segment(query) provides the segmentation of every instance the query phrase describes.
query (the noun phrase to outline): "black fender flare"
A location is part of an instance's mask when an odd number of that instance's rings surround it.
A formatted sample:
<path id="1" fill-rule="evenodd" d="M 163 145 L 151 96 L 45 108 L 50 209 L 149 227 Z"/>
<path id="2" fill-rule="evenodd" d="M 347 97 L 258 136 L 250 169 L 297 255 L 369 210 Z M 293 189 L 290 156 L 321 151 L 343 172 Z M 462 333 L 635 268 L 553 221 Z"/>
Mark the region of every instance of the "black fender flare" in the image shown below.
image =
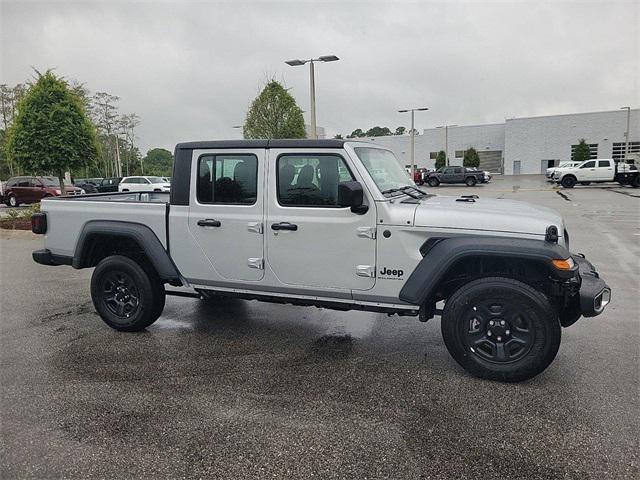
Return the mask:
<path id="1" fill-rule="evenodd" d="M 416 305 L 423 305 L 435 292 L 440 282 L 457 262 L 466 258 L 479 257 L 497 257 L 530 260 L 546 264 L 560 275 L 570 278 L 577 273 L 577 265 L 573 270 L 560 273 L 551 263 L 553 259 L 566 259 L 570 257 L 569 249 L 556 243 L 543 240 L 485 236 L 459 236 L 439 239 L 431 242 L 432 246 L 428 249 L 422 248 L 423 257 L 404 284 L 399 294 L 400 300 Z"/>
<path id="2" fill-rule="evenodd" d="M 90 247 L 92 239 L 97 236 L 103 236 L 126 238 L 133 240 L 143 249 L 147 257 L 156 270 L 161 279 L 171 282 L 180 282 L 180 274 L 161 242 L 153 231 L 147 226 L 139 223 L 123 221 L 93 220 L 85 223 L 76 243 L 71 267 L 78 269 L 90 267 Z"/>

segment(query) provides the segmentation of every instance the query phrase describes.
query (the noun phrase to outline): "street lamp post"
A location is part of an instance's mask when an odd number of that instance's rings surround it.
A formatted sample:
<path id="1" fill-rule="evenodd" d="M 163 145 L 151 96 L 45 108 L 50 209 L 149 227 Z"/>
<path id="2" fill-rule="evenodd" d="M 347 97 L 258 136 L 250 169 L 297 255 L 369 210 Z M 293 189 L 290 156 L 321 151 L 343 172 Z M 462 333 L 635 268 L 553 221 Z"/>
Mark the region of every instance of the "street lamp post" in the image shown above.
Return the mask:
<path id="1" fill-rule="evenodd" d="M 626 106 L 628 107 L 621 107 L 621 110 L 627 110 L 626 130 L 625 133 L 625 151 L 624 162 L 628 161 L 629 151 L 629 146 L 630 124 L 630 113 L 631 107 Z"/>
<path id="2" fill-rule="evenodd" d="M 449 166 L 448 145 L 448 128 L 458 126 L 454 124 L 453 125 L 449 125 L 439 126 L 435 128 L 444 128 L 445 130 L 445 154 L 446 166 Z"/>
<path id="3" fill-rule="evenodd" d="M 336 55 L 327 55 L 325 56 L 321 56 L 317 58 L 304 60 L 297 59 L 284 62 L 290 66 L 301 66 L 310 63 L 310 94 L 311 138 L 317 140 L 316 113 L 315 85 L 314 62 L 330 62 L 340 60 Z"/>
<path id="4" fill-rule="evenodd" d="M 399 113 L 404 113 L 411 112 L 411 116 L 410 145 L 410 151 L 411 165 L 410 169 L 412 182 L 414 180 L 415 166 L 415 136 L 414 117 L 415 111 L 423 111 L 430 110 L 426 107 L 420 107 L 422 108 L 404 109 L 398 110 Z"/>

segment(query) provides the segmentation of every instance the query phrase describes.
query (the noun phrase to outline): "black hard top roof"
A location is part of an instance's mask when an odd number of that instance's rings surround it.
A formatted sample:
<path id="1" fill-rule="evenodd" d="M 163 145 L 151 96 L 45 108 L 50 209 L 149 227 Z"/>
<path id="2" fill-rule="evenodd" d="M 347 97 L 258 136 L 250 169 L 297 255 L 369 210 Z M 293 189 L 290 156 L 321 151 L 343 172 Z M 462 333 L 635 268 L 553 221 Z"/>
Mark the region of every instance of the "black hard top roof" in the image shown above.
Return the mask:
<path id="1" fill-rule="evenodd" d="M 256 140 L 226 140 L 206 141 L 184 142 L 176 145 L 176 150 L 214 149 L 259 148 L 342 148 L 346 140 L 340 139 L 322 139 L 318 140 L 302 139 L 260 139 Z"/>

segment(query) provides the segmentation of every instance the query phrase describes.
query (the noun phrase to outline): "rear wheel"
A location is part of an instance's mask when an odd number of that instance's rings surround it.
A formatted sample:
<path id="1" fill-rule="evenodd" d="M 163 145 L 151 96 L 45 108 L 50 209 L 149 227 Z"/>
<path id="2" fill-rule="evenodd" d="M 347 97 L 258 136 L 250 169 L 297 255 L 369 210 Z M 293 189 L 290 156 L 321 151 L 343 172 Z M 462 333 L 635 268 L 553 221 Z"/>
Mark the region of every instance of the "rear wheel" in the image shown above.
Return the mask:
<path id="1" fill-rule="evenodd" d="M 143 330 L 154 322 L 161 314 L 165 301 L 165 293 L 163 284 L 155 272 L 142 266 L 132 259 L 124 256 L 115 255 L 103 259 L 94 270 L 91 281 L 91 294 L 94 305 L 101 317 L 108 325 L 117 330 L 130 332 Z"/>
<path id="2" fill-rule="evenodd" d="M 573 188 L 577 182 L 577 180 L 574 176 L 570 175 L 563 177 L 561 181 L 561 185 L 566 188 Z"/>
<path id="3" fill-rule="evenodd" d="M 545 295 L 522 282 L 502 277 L 490 277 L 476 280 L 461 287 L 447 300 L 442 317 L 441 328 L 444 341 L 449 352 L 462 367 L 473 375 L 485 379 L 509 382 L 523 381 L 539 374 L 553 361 L 559 348 L 561 336 L 561 327 L 556 313 Z"/>
<path id="4" fill-rule="evenodd" d="M 630 183 L 633 188 L 636 188 L 640 187 L 640 174 L 639 174 L 635 176 Z"/>
<path id="5" fill-rule="evenodd" d="M 466 185 L 470 187 L 472 187 L 476 185 L 477 181 L 475 177 L 468 177 L 465 181 Z"/>
<path id="6" fill-rule="evenodd" d="M 430 178 L 429 177 L 428 182 L 429 186 L 434 187 L 438 187 L 440 183 L 438 179 L 434 177 Z"/>

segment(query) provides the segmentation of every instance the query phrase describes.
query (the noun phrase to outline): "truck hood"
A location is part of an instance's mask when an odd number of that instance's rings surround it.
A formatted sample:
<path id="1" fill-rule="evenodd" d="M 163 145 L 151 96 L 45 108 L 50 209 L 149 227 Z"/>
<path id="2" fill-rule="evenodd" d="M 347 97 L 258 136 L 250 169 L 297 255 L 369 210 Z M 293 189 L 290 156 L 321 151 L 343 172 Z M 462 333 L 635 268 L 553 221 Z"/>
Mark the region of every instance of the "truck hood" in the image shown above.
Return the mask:
<path id="1" fill-rule="evenodd" d="M 560 214 L 548 208 L 533 205 L 525 202 L 497 199 L 475 198 L 475 202 L 459 201 L 461 197 L 451 197 L 439 195 L 422 200 L 415 210 L 414 226 L 448 229 L 458 229 L 475 231 L 515 233 L 539 235 L 544 236 L 548 225 L 556 225 L 561 233 L 564 229 L 563 219 Z"/>

